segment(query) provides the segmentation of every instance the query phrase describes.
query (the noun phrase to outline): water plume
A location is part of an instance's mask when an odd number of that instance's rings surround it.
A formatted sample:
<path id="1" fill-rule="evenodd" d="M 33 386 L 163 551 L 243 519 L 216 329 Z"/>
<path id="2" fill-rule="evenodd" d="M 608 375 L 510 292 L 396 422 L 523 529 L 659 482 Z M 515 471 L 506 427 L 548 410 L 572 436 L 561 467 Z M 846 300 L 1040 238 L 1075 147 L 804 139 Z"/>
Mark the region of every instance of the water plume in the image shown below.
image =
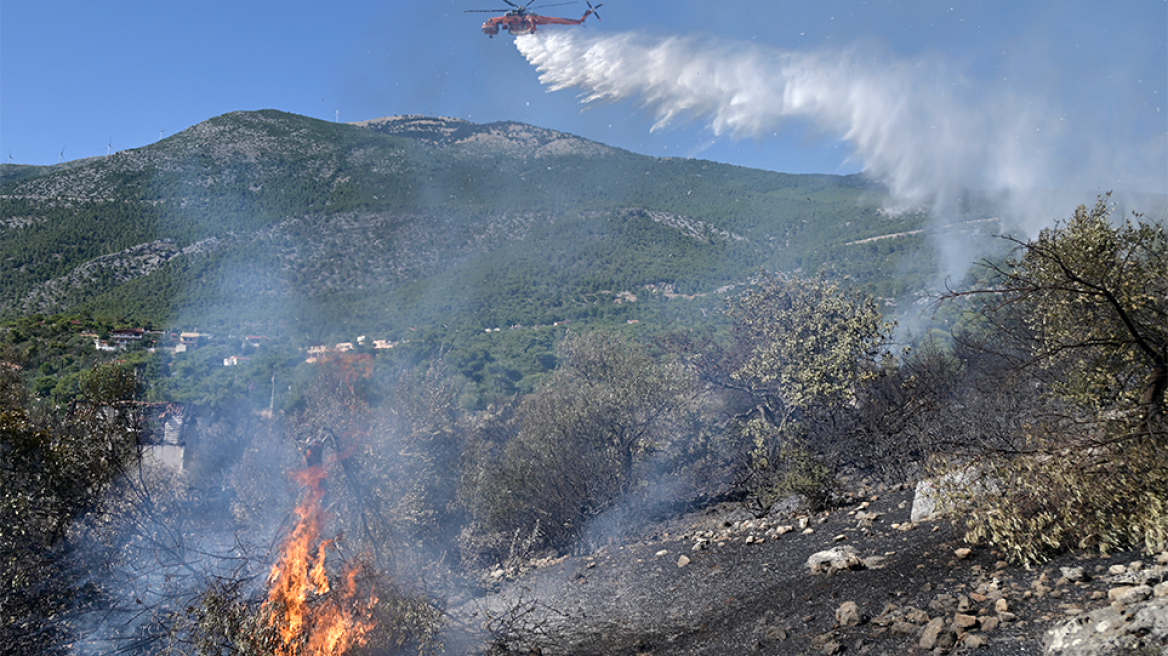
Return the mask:
<path id="1" fill-rule="evenodd" d="M 938 57 L 896 59 L 871 46 L 808 52 L 787 51 L 751 44 L 721 42 L 689 36 L 652 36 L 635 32 L 589 35 L 576 31 L 549 32 L 516 38 L 517 48 L 541 73 L 540 81 L 552 90 L 579 89 L 584 103 L 632 100 L 655 115 L 654 131 L 683 120 L 703 120 L 717 136 L 766 137 L 794 120 L 827 138 L 845 141 L 867 174 L 889 187 L 895 207 L 926 207 L 939 217 L 958 216 L 966 190 L 1027 191 L 1076 187 L 1085 191 L 1084 200 L 1122 176 L 1096 155 L 1107 135 L 1089 135 L 1068 125 L 1067 115 L 1041 94 L 971 80 Z M 1068 211 L 1074 206 L 1038 209 L 1007 199 L 1007 207 L 1027 233 Z"/>

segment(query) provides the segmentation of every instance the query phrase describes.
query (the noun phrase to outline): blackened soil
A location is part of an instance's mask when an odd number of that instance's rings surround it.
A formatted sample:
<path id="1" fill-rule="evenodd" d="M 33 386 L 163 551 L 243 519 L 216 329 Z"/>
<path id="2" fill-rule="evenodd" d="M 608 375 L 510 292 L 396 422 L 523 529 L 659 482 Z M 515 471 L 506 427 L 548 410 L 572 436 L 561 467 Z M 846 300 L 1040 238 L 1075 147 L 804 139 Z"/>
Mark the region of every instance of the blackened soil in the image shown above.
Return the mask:
<path id="1" fill-rule="evenodd" d="M 956 643 L 942 648 L 939 653 L 973 651 L 988 655 L 1041 654 L 1043 633 L 1057 622 L 1106 604 L 1106 584 L 1059 582 L 1059 565 L 1083 565 L 1093 572 L 1124 558 L 1083 560 L 1070 556 L 1032 571 L 1006 565 L 990 548 L 976 547 L 959 557 L 956 550 L 966 547 L 957 526 L 947 519 L 909 525 L 910 489 L 857 497 L 854 503 L 826 514 L 804 515 L 810 529 L 759 540 L 765 528 L 742 523 L 750 517 L 727 505 L 647 527 L 640 539 L 585 556 L 542 561 L 539 567 L 514 578 L 497 575 L 498 591 L 450 610 L 453 624 L 463 629 L 448 636 L 449 653 L 482 653 L 493 645 L 496 652 L 587 655 L 870 654 L 933 653 L 920 644 L 926 620 L 940 616 L 950 623 L 957 613 L 978 618 L 976 625 L 960 632 Z M 866 569 L 814 574 L 805 566 L 809 555 L 846 544 L 871 565 Z M 840 626 L 836 611 L 845 602 L 854 602 L 863 617 L 858 625 Z M 769 519 L 770 525 L 799 525 L 799 513 Z M 712 536 L 705 548 L 695 550 L 695 536 Z M 879 513 L 876 521 L 857 520 L 857 513 Z"/>

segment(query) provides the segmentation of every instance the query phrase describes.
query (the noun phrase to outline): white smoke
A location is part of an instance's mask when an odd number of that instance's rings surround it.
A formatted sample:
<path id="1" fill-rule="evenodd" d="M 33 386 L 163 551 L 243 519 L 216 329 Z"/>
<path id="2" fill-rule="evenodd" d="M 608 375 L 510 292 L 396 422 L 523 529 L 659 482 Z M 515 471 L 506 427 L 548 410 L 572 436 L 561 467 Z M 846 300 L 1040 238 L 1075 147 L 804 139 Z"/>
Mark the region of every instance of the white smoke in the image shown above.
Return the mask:
<path id="1" fill-rule="evenodd" d="M 1121 173 L 1111 170 L 1100 181 L 1092 177 L 1101 163 L 1097 139 L 1086 140 L 1066 124 L 1065 115 L 1039 95 L 973 82 L 938 58 L 897 60 L 865 47 L 839 51 L 791 52 L 750 44 L 718 43 L 692 37 L 658 37 L 635 33 L 587 35 L 577 31 L 550 32 L 516 38 L 518 50 L 541 72 L 540 81 L 554 90 L 578 88 L 584 102 L 633 100 L 655 114 L 655 130 L 684 119 L 705 121 L 716 135 L 764 138 L 791 120 L 806 122 L 825 136 L 847 142 L 867 174 L 888 186 L 896 204 L 927 207 L 940 217 L 956 214 L 963 188 L 1004 192 L 1025 190 L 1028 194 L 1014 194 L 1013 217 L 1029 232 L 1062 215 L 1094 193 L 1109 190 Z M 1034 192 L 1074 186 L 1086 193 L 1081 197 L 1061 199 L 1066 207 L 1034 206 Z"/>

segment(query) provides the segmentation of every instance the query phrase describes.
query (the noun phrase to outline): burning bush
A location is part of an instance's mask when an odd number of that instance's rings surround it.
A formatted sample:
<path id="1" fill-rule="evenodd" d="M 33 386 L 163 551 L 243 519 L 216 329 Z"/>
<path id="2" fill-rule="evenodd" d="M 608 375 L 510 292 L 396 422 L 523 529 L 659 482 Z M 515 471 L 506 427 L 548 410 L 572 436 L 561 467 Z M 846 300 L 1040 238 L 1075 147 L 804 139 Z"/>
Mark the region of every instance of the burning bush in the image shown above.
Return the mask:
<path id="1" fill-rule="evenodd" d="M 297 524 L 283 544 L 268 577 L 266 598 L 260 602 L 246 601 L 241 580 L 218 581 L 205 591 L 198 602 L 178 623 L 171 649 L 193 646 L 199 654 L 236 654 L 274 656 L 341 656 L 348 653 L 397 653 L 412 647 L 419 653 L 434 652 L 443 614 L 422 596 L 411 595 L 392 583 L 364 558 L 341 559 L 338 538 L 322 538 L 327 517 L 324 506 L 326 466 L 318 463 L 294 474 L 304 489 L 304 499 L 296 509 Z"/>

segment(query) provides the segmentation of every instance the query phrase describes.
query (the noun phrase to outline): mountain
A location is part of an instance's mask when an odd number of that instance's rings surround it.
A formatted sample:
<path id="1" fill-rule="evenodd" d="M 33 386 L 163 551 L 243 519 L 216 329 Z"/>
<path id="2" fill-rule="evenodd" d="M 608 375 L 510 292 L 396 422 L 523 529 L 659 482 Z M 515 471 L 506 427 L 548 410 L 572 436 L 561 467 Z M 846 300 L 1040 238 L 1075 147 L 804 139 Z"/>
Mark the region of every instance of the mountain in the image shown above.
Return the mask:
<path id="1" fill-rule="evenodd" d="M 923 246 L 924 213 L 886 213 L 884 191 L 860 176 L 788 175 L 698 160 L 642 156 L 564 133 L 514 122 L 476 124 L 452 118 L 398 116 L 351 124 L 337 124 L 271 110 L 220 115 L 146 147 L 50 167 L 0 165 L 0 317 L 76 312 L 119 318 L 120 322 L 284 335 L 307 341 L 366 334 L 396 339 L 412 328 L 450 326 L 477 330 L 560 321 L 665 322 L 713 302 L 717 291 L 743 282 L 760 268 L 849 276 L 881 297 L 902 298 L 915 292 L 935 267 Z"/>

